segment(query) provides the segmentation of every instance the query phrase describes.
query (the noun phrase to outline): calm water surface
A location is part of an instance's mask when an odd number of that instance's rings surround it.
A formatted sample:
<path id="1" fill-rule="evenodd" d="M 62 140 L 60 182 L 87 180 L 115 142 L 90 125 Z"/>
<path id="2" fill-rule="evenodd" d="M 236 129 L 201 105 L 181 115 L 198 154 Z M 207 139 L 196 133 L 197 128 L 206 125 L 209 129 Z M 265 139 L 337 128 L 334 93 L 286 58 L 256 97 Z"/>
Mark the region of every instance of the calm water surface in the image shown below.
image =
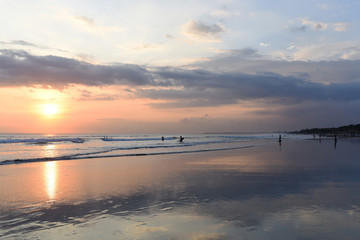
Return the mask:
<path id="1" fill-rule="evenodd" d="M 322 141 L 306 140 L 286 140 L 280 145 L 273 141 L 268 144 L 241 149 L 211 152 L 148 156 L 107 158 L 27 163 L 0 166 L 0 239 L 277 239 L 360 239 L 360 141 L 356 139 L 339 139 L 336 148 L 331 140 Z"/>

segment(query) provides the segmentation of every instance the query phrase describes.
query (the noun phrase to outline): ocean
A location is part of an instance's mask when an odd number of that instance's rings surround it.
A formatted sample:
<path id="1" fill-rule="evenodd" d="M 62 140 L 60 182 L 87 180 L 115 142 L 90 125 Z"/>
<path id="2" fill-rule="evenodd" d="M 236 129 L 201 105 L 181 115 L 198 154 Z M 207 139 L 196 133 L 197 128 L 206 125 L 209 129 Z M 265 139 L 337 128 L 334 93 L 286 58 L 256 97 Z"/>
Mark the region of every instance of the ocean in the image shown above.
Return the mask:
<path id="1" fill-rule="evenodd" d="M 0 134 L 0 165 L 18 163 L 42 161 L 65 160 L 93 158 L 147 155 L 186 153 L 205 151 L 211 151 L 250 147 L 261 144 L 266 144 L 267 141 L 276 141 L 280 133 L 258 133 L 256 134 L 209 134 L 183 135 L 184 139 L 181 143 L 179 140 L 180 136 L 176 135 L 144 134 L 58 134 L 54 135 L 32 134 Z M 286 134 L 283 138 L 308 138 L 308 136 Z"/>
<path id="2" fill-rule="evenodd" d="M 0 240 L 27 239 L 142 239 L 146 240 L 189 239 L 230 239 L 274 240 L 323 239 L 335 240 L 342 239 L 360 239 L 360 166 L 359 162 L 360 138 L 339 138 L 336 145 L 333 139 L 283 134 L 281 145 L 278 141 L 279 133 L 267 134 L 203 134 L 183 135 L 184 139 L 182 143 L 177 135 L 161 135 L 88 134 L 84 135 L 55 135 L 51 136 L 14 134 L 1 136 L 0 197 Z"/>

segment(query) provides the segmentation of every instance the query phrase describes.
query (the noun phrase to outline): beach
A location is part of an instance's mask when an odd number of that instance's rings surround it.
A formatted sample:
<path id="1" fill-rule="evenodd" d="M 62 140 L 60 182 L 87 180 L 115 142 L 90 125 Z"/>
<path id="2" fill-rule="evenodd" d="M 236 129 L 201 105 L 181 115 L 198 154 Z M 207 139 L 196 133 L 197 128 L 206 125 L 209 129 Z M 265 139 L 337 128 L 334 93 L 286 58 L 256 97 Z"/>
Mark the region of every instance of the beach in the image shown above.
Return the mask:
<path id="1" fill-rule="evenodd" d="M 173 1 L 104 1 L 100 0 L 80 1 L 46 0 L 30 1 L 0 0 L 0 210 L 0 240 L 294 240 L 360 240 L 360 0 L 284 1 L 221 0 Z"/>
<path id="2" fill-rule="evenodd" d="M 262 239 L 357 239 L 360 234 L 360 185 L 359 138 L 339 139 L 335 147 L 333 140 L 289 139 L 283 138 L 281 145 L 275 141 L 268 141 L 237 149 L 138 156 L 126 156 L 34 162 L 4 165 L 0 166 L 0 239 Z"/>

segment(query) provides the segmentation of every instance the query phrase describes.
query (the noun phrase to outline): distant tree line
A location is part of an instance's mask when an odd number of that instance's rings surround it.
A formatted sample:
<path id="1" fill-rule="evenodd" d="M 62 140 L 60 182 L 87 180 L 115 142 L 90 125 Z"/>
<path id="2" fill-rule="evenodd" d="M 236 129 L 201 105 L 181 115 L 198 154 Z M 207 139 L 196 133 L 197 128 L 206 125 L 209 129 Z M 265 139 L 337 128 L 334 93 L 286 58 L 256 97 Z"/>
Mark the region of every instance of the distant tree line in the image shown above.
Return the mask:
<path id="1" fill-rule="evenodd" d="M 329 135 L 348 136 L 354 137 L 356 136 L 360 136 L 360 124 L 354 125 L 355 124 L 350 124 L 352 125 L 343 126 L 335 128 L 319 128 L 305 129 L 298 131 L 297 131 L 293 133 L 302 134 L 308 134 L 325 135 Z"/>

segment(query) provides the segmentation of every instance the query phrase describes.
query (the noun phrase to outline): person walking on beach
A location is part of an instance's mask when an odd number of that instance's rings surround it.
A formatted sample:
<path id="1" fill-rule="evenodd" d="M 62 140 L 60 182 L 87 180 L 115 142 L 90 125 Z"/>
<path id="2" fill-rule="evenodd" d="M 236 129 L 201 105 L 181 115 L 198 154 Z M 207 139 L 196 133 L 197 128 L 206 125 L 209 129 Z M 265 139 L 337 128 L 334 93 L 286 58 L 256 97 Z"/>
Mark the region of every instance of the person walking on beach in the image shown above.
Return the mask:
<path id="1" fill-rule="evenodd" d="M 278 142 L 281 143 L 282 139 L 281 138 L 281 134 L 279 134 L 279 137 Z"/>

